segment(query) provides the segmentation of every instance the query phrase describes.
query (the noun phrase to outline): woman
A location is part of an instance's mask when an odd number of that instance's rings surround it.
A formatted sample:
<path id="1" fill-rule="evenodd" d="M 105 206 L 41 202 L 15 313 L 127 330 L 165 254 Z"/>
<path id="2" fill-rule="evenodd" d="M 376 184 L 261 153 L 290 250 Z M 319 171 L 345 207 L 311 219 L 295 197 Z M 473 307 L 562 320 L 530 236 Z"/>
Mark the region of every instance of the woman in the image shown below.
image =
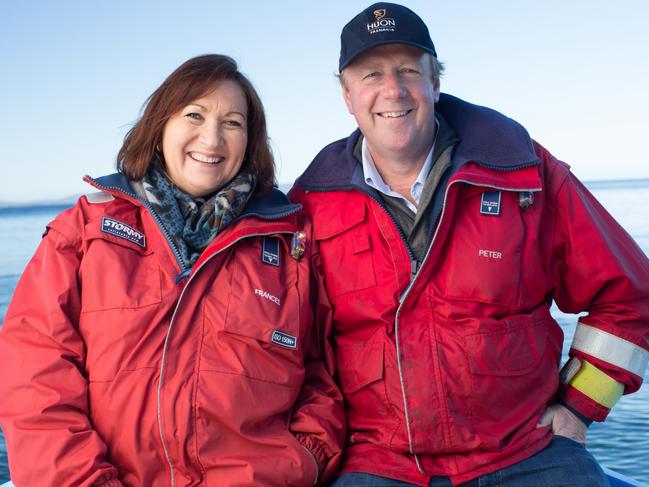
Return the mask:
<path id="1" fill-rule="evenodd" d="M 332 358 L 327 343 L 329 308 L 320 287 L 308 226 L 300 221 L 299 209 L 274 188 L 274 162 L 268 145 L 264 109 L 253 87 L 229 57 L 208 54 L 185 62 L 151 95 L 141 118 L 127 135 L 118 156 L 118 174 L 86 181 L 101 192 L 83 197 L 49 225 L 41 245 L 20 280 L 0 334 L 0 355 L 5 378 L 0 385 L 0 416 L 7 440 L 12 478 L 17 486 L 80 486 L 309 485 L 326 480 L 338 465 L 344 431 L 340 395 L 332 380 Z"/>

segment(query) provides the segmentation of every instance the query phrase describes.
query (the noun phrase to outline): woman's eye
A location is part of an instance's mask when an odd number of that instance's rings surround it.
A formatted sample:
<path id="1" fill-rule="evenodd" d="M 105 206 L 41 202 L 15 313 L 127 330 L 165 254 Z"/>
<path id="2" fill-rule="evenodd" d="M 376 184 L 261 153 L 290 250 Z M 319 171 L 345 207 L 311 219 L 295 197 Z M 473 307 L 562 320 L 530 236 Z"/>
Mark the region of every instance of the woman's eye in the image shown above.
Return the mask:
<path id="1" fill-rule="evenodd" d="M 243 126 L 242 122 L 241 122 L 237 120 L 225 120 L 225 122 L 224 122 L 226 126 L 239 128 Z"/>
<path id="2" fill-rule="evenodd" d="M 185 115 L 185 117 L 187 117 L 193 120 L 199 121 L 203 119 L 202 115 L 198 113 L 194 112 L 190 112 Z"/>

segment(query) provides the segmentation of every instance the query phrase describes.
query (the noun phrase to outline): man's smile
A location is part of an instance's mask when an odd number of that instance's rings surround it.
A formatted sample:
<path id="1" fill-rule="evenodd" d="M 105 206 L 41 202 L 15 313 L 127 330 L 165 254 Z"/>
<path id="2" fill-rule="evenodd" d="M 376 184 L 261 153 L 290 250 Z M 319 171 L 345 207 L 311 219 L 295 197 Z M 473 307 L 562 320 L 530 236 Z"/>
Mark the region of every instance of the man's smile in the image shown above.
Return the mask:
<path id="1" fill-rule="evenodd" d="M 412 108 L 411 110 L 395 111 L 378 112 L 377 115 L 383 118 L 398 118 L 403 117 L 412 112 Z"/>

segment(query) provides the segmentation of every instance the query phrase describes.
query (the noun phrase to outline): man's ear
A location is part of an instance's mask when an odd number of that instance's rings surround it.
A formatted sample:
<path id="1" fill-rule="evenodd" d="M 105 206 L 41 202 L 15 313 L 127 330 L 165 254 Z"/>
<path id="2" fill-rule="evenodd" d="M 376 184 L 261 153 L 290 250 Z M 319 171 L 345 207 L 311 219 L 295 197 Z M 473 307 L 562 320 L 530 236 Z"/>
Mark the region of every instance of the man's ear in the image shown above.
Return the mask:
<path id="1" fill-rule="evenodd" d="M 437 103 L 439 100 L 441 87 L 439 78 L 437 78 L 434 83 L 434 90 L 433 94 L 434 98 L 434 102 Z"/>
<path id="2" fill-rule="evenodd" d="M 346 83 L 342 77 L 340 79 L 340 84 L 343 97 L 345 103 L 350 114 L 354 115 L 351 100 L 351 95 Z"/>

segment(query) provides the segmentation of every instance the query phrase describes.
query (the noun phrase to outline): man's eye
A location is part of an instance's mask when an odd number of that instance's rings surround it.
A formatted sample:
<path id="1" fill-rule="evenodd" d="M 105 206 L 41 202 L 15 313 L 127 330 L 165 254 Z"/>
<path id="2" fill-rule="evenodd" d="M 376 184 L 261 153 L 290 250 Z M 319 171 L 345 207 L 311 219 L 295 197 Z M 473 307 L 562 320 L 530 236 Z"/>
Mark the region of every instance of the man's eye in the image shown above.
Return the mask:
<path id="1" fill-rule="evenodd" d="M 378 77 L 381 74 L 378 72 L 370 72 L 364 76 L 364 79 L 369 79 Z"/>

